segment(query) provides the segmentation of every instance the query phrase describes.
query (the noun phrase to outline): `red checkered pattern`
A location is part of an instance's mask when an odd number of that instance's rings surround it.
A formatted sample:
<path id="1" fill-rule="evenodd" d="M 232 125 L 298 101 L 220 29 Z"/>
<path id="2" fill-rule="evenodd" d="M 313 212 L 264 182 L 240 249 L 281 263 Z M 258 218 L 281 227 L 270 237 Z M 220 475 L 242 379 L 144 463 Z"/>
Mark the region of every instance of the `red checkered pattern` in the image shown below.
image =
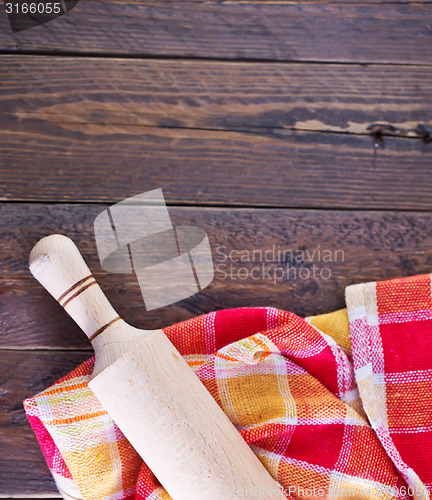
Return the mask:
<path id="1" fill-rule="evenodd" d="M 432 392 L 432 309 L 431 274 L 382 282 L 357 285 L 346 288 L 346 297 L 351 331 L 353 359 L 357 382 L 363 405 L 370 422 L 388 455 L 401 475 L 416 492 L 416 498 L 428 498 L 432 483 L 432 401 L 430 396 Z"/>

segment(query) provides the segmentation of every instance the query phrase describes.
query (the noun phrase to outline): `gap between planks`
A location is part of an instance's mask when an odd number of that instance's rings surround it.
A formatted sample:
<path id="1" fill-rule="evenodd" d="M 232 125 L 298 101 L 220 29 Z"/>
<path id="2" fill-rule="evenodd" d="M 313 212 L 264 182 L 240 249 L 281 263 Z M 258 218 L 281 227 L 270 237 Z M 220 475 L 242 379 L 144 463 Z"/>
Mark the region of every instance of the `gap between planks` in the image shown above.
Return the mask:
<path id="1" fill-rule="evenodd" d="M 167 61 L 215 63 L 230 64 L 234 65 L 241 64 L 251 64 L 288 65 L 297 64 L 320 65 L 368 66 L 423 67 L 431 67 L 432 63 L 425 63 L 405 61 L 399 62 L 387 61 L 349 61 L 302 59 L 285 59 L 281 60 L 275 59 L 251 58 L 235 58 L 190 56 L 154 54 L 148 54 L 104 53 L 96 51 L 82 52 L 65 51 L 59 52 L 33 49 L 35 50 L 22 49 L 18 51 L 11 49 L 0 49 L 0 57 L 5 56 L 14 56 L 18 58 L 27 56 L 44 57 L 69 58 L 92 59 L 102 59 L 152 61 Z M 416 5 L 416 2 L 408 2 L 407 5 Z M 424 2 L 424 4 L 432 4 L 432 2 Z"/>

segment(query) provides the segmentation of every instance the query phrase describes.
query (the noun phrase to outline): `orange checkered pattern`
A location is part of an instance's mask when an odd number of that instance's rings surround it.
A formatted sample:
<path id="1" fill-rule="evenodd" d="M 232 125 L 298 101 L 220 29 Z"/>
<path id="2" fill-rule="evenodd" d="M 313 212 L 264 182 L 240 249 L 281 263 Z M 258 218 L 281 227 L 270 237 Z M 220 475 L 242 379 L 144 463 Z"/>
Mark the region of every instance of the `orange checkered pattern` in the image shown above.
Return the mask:
<path id="1" fill-rule="evenodd" d="M 431 481 L 432 447 L 432 405 L 429 398 L 432 378 L 432 312 L 430 275 L 401 280 L 352 286 L 347 289 L 348 316 L 346 310 L 310 318 L 302 319 L 290 313 L 270 308 L 250 308 L 215 312 L 166 328 L 165 332 L 271 474 L 284 488 L 287 498 L 428 499 Z M 87 385 L 95 360 L 90 359 L 51 387 L 24 402 L 25 410 L 63 497 L 90 500 L 153 500 L 170 498 L 104 410 Z M 347 330 L 350 317 L 351 339 Z"/>

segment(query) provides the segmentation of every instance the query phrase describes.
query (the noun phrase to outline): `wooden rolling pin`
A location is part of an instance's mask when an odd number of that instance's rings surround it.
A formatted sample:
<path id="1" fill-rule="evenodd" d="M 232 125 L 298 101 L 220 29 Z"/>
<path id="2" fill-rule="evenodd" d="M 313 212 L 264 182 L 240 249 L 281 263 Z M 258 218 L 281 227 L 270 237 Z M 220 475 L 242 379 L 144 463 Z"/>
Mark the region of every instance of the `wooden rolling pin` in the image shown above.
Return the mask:
<path id="1" fill-rule="evenodd" d="M 222 500 L 233 497 L 269 499 L 286 498 L 278 484 L 270 475 L 186 362 L 161 330 L 148 331 L 136 329 L 122 320 L 114 310 L 93 277 L 74 243 L 66 236 L 52 235 L 37 242 L 30 255 L 30 270 L 34 276 L 58 301 L 88 336 L 95 350 L 96 362 L 90 387 L 121 430 L 174 500 Z"/>

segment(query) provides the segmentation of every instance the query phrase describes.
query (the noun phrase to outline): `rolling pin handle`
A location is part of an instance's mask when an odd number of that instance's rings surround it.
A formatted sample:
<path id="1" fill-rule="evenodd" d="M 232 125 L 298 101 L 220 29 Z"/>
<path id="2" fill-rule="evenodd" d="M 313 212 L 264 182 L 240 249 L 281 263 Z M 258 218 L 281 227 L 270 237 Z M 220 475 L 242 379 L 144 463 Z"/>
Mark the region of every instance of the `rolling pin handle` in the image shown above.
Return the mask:
<path id="1" fill-rule="evenodd" d="M 71 239 L 62 235 L 56 234 L 45 237 L 36 244 L 30 253 L 29 264 L 30 270 L 33 275 L 42 285 L 60 304 L 81 328 L 92 342 L 112 325 L 117 322 L 122 321 L 107 299 L 94 278 L 76 246 Z"/>

